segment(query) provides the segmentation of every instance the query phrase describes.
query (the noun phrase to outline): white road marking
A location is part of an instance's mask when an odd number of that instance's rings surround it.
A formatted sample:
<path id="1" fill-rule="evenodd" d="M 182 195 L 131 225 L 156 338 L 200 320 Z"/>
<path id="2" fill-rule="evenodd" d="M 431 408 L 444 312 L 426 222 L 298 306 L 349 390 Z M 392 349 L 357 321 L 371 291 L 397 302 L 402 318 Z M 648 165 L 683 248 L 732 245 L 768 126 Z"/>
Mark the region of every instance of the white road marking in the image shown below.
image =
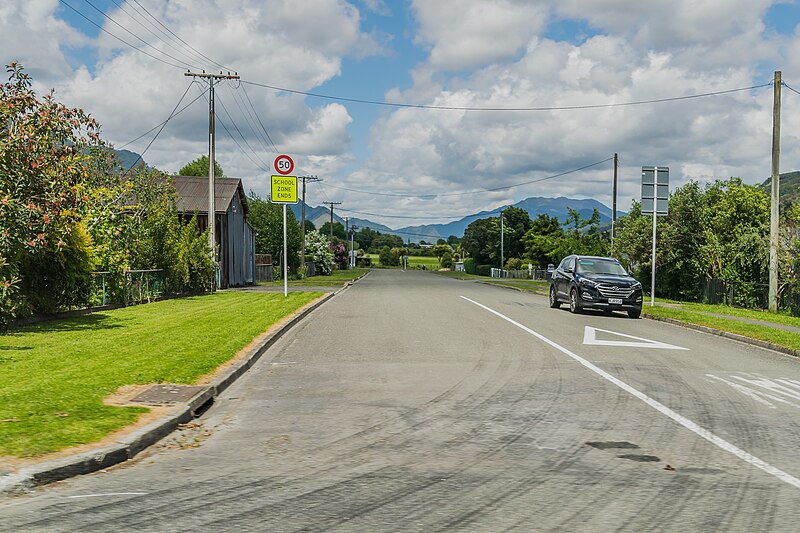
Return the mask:
<path id="1" fill-rule="evenodd" d="M 729 377 L 756 387 L 760 387 L 770 392 L 752 388 L 712 374 L 706 374 L 707 377 L 714 379 L 727 384 L 736 390 L 771 408 L 777 408 L 769 400 L 797 408 L 800 408 L 800 404 L 788 400 L 784 397 L 795 400 L 800 400 L 800 384 L 791 379 L 779 379 L 771 380 L 763 376 L 748 374 L 743 374 L 750 377 L 749 379 L 740 375 L 732 375 Z"/>
<path id="2" fill-rule="evenodd" d="M 800 479 L 758 458 L 700 426 L 696 423 L 636 389 L 588 361 L 540 334 L 504 315 L 463 295 L 460 297 L 503 319 L 565 354 L 583 366 L 632 395 L 697 435 L 744 461 L 794 487 L 800 489 Z"/>
<path id="3" fill-rule="evenodd" d="M 121 492 L 117 493 L 104 493 L 92 494 L 80 495 L 66 496 L 70 499 L 91 498 L 97 497 L 120 496 L 128 496 L 145 495 L 148 493 L 142 492 Z"/>
<path id="4" fill-rule="evenodd" d="M 686 348 L 648 339 L 588 326 L 585 326 L 583 344 L 590 345 L 629 347 L 680 350 L 690 350 Z M 633 339 L 636 341 L 616 340 L 600 340 L 596 338 L 596 332 L 601 332 L 629 339 Z"/>

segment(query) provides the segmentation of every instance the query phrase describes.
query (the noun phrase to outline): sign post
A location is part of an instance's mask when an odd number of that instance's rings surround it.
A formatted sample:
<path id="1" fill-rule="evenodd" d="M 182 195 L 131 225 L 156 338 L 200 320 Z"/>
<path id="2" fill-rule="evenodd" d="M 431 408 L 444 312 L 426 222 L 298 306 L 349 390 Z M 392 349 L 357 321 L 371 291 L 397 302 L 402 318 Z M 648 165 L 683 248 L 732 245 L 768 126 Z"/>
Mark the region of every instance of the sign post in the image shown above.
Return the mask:
<path id="1" fill-rule="evenodd" d="M 641 212 L 643 215 L 652 214 L 653 219 L 652 230 L 651 288 L 651 306 L 654 306 L 656 259 L 656 224 L 657 216 L 666 216 L 668 212 L 669 186 L 669 167 L 642 166 Z"/>
<path id="2" fill-rule="evenodd" d="M 291 157 L 287 155 L 279 155 L 274 162 L 274 168 L 280 175 L 273 175 L 271 181 L 271 191 L 270 202 L 283 204 L 283 265 L 284 296 L 288 298 L 288 260 L 287 237 L 287 220 L 286 205 L 298 203 L 297 176 L 288 176 L 294 169 L 294 163 Z"/>

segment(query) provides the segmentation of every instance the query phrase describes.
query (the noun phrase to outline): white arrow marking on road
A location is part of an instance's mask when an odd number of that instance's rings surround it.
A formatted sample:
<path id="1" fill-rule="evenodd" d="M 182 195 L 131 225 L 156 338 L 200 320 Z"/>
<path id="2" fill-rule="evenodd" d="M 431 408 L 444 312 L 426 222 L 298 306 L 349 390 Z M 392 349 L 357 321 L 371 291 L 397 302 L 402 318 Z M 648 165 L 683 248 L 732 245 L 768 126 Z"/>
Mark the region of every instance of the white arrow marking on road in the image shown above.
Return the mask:
<path id="1" fill-rule="evenodd" d="M 681 347 L 661 342 L 597 328 L 585 326 L 583 344 L 590 345 L 614 346 L 678 350 L 690 350 L 687 348 Z M 601 332 L 629 339 L 634 339 L 634 341 L 624 340 L 600 340 L 596 338 L 596 332 Z"/>

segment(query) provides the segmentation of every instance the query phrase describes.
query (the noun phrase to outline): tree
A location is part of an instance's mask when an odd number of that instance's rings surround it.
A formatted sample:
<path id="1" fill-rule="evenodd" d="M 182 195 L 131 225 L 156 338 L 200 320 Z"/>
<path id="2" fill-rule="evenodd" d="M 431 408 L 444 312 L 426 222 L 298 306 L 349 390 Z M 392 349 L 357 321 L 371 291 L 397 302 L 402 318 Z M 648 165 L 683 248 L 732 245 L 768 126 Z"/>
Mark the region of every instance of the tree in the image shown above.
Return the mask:
<path id="1" fill-rule="evenodd" d="M 465 230 L 464 236 L 462 240 L 462 247 L 465 253 L 474 260 L 476 264 L 481 265 L 490 263 L 494 255 L 493 251 L 495 247 L 495 232 L 497 235 L 496 246 L 499 250 L 499 229 L 496 218 L 488 218 L 486 219 L 479 219 L 470 223 Z"/>
<path id="2" fill-rule="evenodd" d="M 32 89 L 32 81 L 20 64 L 14 63 L 7 66 L 9 81 L 0 85 L 0 329 L 16 316 L 38 311 L 19 286 L 33 267 L 47 278 L 35 286 L 27 280 L 25 290 L 38 290 L 37 301 L 49 300 L 55 305 L 79 303 L 85 299 L 85 292 L 76 289 L 65 276 L 87 280 L 93 265 L 83 218 L 90 200 L 93 174 L 107 172 L 113 165 L 101 140 L 99 124 L 82 110 L 68 107 L 55 101 L 52 93 L 40 100 Z M 47 262 L 60 265 L 47 274 Z"/>
<path id="3" fill-rule="evenodd" d="M 523 237 L 532 226 L 532 222 L 527 211 L 520 208 L 510 207 L 503 211 L 502 215 L 503 219 L 503 237 L 504 245 L 503 254 L 505 259 L 512 258 L 520 258 L 524 255 L 525 249 Z"/>
<path id="4" fill-rule="evenodd" d="M 379 250 L 384 247 L 395 248 L 402 248 L 404 244 L 402 238 L 396 235 L 390 234 L 379 234 L 373 239 L 371 249 L 375 250 Z"/>
<path id="5" fill-rule="evenodd" d="M 209 160 L 207 155 L 203 155 L 188 163 L 178 171 L 178 175 L 185 176 L 203 176 L 208 177 L 209 173 Z M 215 159 L 214 164 L 214 178 L 223 178 L 224 176 L 223 169 Z"/>
<path id="6" fill-rule="evenodd" d="M 445 244 L 437 244 L 432 247 L 433 254 L 437 257 L 440 264 L 442 263 L 443 257 L 446 253 L 451 253 L 452 251 L 449 245 Z M 439 239 L 444 243 L 445 242 L 443 239 Z"/>
<path id="7" fill-rule="evenodd" d="M 334 222 L 333 227 L 333 236 L 343 241 L 348 240 L 348 238 L 344 226 L 339 222 Z M 323 223 L 319 230 L 323 235 L 328 235 L 330 239 L 331 227 L 330 221 Z"/>
<path id="8" fill-rule="evenodd" d="M 283 254 L 283 223 L 282 206 L 267 201 L 261 198 L 252 191 L 247 199 L 250 209 L 247 220 L 256 232 L 256 253 L 263 254 L 271 254 L 275 263 L 279 262 Z M 299 253 L 301 245 L 301 231 L 300 226 L 291 209 L 287 209 L 287 234 L 288 266 L 293 269 L 297 268 L 300 262 Z M 306 248 L 308 248 L 308 233 L 306 239 Z"/>
<path id="9" fill-rule="evenodd" d="M 356 232 L 354 236 L 354 241 L 358 243 L 358 247 L 365 250 L 368 250 L 372 248 L 372 242 L 375 237 L 379 235 L 379 233 L 372 229 L 373 228 L 365 227 Z"/>
<path id="10" fill-rule="evenodd" d="M 543 269 L 548 263 L 557 264 L 561 259 L 560 255 L 561 242 L 564 236 L 561 225 L 557 218 L 544 214 L 540 214 L 532 222 L 529 229 L 521 239 L 524 247 L 523 258 Z"/>

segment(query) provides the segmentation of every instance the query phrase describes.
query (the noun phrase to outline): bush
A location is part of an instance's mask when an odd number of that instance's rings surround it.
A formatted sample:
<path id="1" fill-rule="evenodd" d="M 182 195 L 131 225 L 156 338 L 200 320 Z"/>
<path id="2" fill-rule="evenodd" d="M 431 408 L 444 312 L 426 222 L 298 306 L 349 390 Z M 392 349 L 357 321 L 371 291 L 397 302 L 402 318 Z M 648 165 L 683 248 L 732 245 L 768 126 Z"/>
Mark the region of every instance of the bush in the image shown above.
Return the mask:
<path id="1" fill-rule="evenodd" d="M 477 265 L 476 270 L 476 274 L 480 276 L 484 276 L 488 277 L 491 276 L 491 269 L 493 268 L 492 265 Z"/>
<path id="2" fill-rule="evenodd" d="M 520 270 L 524 269 L 522 260 L 518 258 L 510 258 L 506 261 L 505 270 Z"/>
<path id="3" fill-rule="evenodd" d="M 453 267 L 453 263 L 452 254 L 449 252 L 445 252 L 441 259 L 440 264 L 442 268 L 446 268 L 449 269 Z"/>
<path id="4" fill-rule="evenodd" d="M 467 274 L 471 274 L 473 275 L 477 274 L 477 266 L 473 258 L 464 258 L 464 269 Z"/>

